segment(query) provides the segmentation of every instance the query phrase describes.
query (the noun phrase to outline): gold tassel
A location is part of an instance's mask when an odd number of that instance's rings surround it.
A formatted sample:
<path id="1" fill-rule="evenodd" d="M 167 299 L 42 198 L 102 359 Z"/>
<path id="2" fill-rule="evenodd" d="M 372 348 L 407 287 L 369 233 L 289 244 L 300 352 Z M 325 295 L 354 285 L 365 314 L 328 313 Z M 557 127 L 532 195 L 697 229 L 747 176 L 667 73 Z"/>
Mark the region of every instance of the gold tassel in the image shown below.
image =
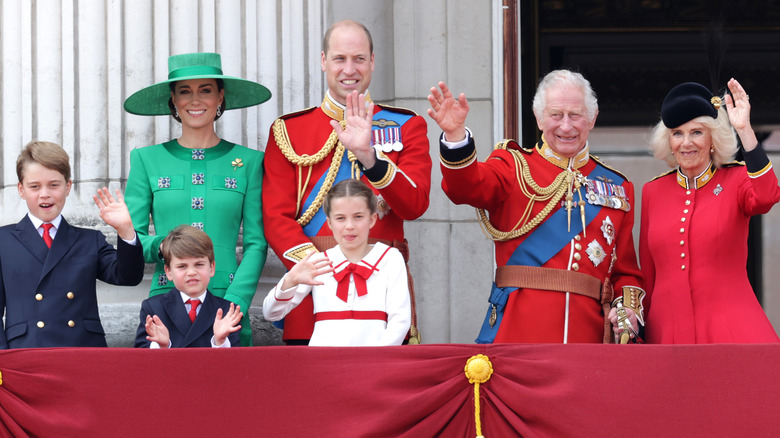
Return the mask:
<path id="1" fill-rule="evenodd" d="M 480 415 L 480 404 L 479 387 L 481 383 L 487 382 L 490 378 L 493 372 L 492 364 L 487 356 L 480 354 L 468 358 L 465 368 L 465 374 L 469 382 L 474 385 L 475 414 L 476 438 L 485 438 L 482 434 Z"/>

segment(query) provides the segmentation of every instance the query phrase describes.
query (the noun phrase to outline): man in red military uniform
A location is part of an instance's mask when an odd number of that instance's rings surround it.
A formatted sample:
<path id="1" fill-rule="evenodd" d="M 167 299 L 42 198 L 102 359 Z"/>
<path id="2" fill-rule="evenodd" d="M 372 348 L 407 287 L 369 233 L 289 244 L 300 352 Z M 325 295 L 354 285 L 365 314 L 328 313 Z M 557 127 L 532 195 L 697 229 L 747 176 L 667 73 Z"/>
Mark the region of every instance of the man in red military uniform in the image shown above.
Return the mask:
<path id="1" fill-rule="evenodd" d="M 379 198 L 379 220 L 371 230 L 370 237 L 392 243 L 408 256 L 404 238 L 403 221 L 419 218 L 427 209 L 429 202 L 431 161 L 425 119 L 408 110 L 373 104 L 367 91 L 374 68 L 373 45 L 369 31 L 362 24 L 348 20 L 333 24 L 325 35 L 321 57 L 322 70 L 326 73 L 328 89 L 321 106 L 282 116 L 272 125 L 264 160 L 265 172 L 263 192 L 263 211 L 268 243 L 288 269 L 315 248 L 315 244 L 333 246 L 332 234 L 325 222 L 325 215 L 321 208 L 322 199 L 333 184 L 347 178 L 359 178 L 372 188 Z M 305 343 L 311 336 L 314 321 L 311 297 L 307 299 L 285 318 L 283 338 L 289 343 Z"/>
<path id="2" fill-rule="evenodd" d="M 484 163 L 477 162 L 474 140 L 465 126 L 468 104 L 463 93 L 456 100 L 443 82 L 431 89 L 429 114 L 444 132 L 440 140 L 440 155 L 444 191 L 454 203 L 472 205 L 478 209 L 483 227 L 495 242 L 496 276 L 489 300 L 488 312 L 477 342 L 609 342 L 614 340 L 611 330 L 614 323 L 616 333 L 624 329 L 633 336 L 642 320 L 641 301 L 644 294 L 633 243 L 634 187 L 623 175 L 589 156 L 587 137 L 594 126 L 598 110 L 595 93 L 582 75 L 565 70 L 550 72 L 541 82 L 534 99 L 533 110 L 543 137 L 535 147 L 524 149 L 512 140 L 500 143 Z M 618 328 L 618 314 L 622 317 Z"/>

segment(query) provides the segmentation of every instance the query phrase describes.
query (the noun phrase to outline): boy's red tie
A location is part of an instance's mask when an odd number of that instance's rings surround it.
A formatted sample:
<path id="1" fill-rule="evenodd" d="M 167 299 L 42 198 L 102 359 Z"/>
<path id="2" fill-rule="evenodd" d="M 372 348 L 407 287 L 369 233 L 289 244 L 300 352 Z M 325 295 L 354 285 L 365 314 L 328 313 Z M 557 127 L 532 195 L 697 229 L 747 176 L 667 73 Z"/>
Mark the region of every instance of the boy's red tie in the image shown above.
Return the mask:
<path id="1" fill-rule="evenodd" d="M 43 225 L 42 223 L 43 231 L 43 239 L 47 246 L 47 247 L 51 248 L 51 247 L 53 240 L 50 234 L 49 233 L 50 229 L 53 228 L 53 224 L 49 223 L 44 223 Z"/>
<path id="2" fill-rule="evenodd" d="M 199 304 L 200 306 L 200 300 L 196 299 L 191 299 L 187 302 L 191 304 L 191 308 L 189 312 L 189 317 L 192 323 L 195 319 L 197 315 L 197 308 Z"/>

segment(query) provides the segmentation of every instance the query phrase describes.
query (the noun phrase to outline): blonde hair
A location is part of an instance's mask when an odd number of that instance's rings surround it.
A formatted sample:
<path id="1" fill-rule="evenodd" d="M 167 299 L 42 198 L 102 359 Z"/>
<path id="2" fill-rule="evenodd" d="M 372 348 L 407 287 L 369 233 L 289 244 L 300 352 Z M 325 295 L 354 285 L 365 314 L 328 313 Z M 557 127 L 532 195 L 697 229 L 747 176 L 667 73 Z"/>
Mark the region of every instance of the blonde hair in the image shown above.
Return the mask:
<path id="1" fill-rule="evenodd" d="M 693 119 L 690 121 L 700 123 L 710 130 L 713 150 L 711 154 L 712 160 L 714 165 L 719 168 L 724 164 L 733 160 L 737 151 L 737 137 L 728 119 L 728 115 L 723 105 L 718 111 L 718 117 L 714 118 L 707 116 L 701 116 Z M 662 121 L 659 121 L 657 125 L 652 129 L 650 141 L 650 150 L 655 158 L 665 161 L 671 167 L 676 167 L 678 164 L 676 158 L 673 156 L 671 148 L 670 137 L 672 130 L 666 127 Z"/>

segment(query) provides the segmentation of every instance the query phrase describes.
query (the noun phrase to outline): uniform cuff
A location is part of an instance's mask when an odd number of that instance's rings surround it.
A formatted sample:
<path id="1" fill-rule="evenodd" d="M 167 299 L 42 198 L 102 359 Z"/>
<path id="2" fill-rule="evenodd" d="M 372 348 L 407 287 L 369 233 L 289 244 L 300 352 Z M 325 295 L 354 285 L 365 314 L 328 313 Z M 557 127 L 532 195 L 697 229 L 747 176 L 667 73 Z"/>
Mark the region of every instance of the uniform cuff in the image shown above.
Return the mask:
<path id="1" fill-rule="evenodd" d="M 440 139 L 440 158 L 443 165 L 450 168 L 457 168 L 466 166 L 476 159 L 476 149 L 474 140 L 469 130 L 467 130 L 465 145 L 455 148 L 451 148 L 446 145 L 442 135 Z"/>
<path id="2" fill-rule="evenodd" d="M 753 151 L 743 151 L 743 156 L 748 174 L 754 178 L 762 175 L 772 168 L 771 163 L 761 143 L 759 143 Z"/>

